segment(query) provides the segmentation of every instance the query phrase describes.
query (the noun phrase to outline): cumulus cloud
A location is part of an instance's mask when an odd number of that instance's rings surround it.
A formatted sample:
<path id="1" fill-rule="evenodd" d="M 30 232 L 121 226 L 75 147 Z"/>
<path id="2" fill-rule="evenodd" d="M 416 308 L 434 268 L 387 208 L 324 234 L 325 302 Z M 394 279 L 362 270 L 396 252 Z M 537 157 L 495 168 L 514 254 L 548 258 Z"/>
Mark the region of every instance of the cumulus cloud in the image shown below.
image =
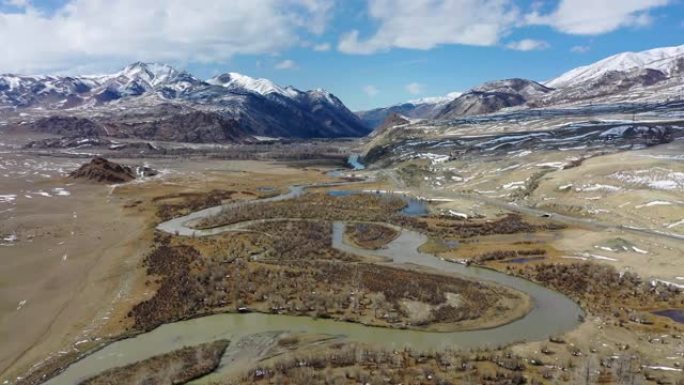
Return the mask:
<path id="1" fill-rule="evenodd" d="M 306 33 L 317 34 L 323 31 L 333 4 L 332 0 L 195 0 L 70 0 L 58 9 L 48 14 L 30 5 L 29 1 L 9 0 L 14 4 L 23 7 L 20 11 L 0 13 L 0 44 L 4 51 L 0 58 L 0 72 L 22 72 L 55 71 L 75 67 L 83 61 L 95 66 L 109 66 L 135 60 L 183 62 L 225 62 L 235 55 L 271 53 L 279 52 L 298 43 L 300 35 Z"/>
<path id="2" fill-rule="evenodd" d="M 404 87 L 410 94 L 417 95 L 423 93 L 424 87 L 422 84 L 415 82 L 408 84 Z"/>
<path id="3" fill-rule="evenodd" d="M 21 8 L 25 8 L 30 6 L 30 4 L 29 0 L 4 0 L 4 4 L 9 6 Z"/>
<path id="4" fill-rule="evenodd" d="M 328 43 L 320 43 L 322 44 L 317 44 L 313 46 L 313 50 L 318 52 L 322 52 L 329 51 L 331 47 L 332 46 Z"/>
<path id="5" fill-rule="evenodd" d="M 550 46 L 546 41 L 530 39 L 522 39 L 524 40 L 515 41 L 511 42 L 506 45 L 507 48 L 514 50 L 522 51 L 526 51 L 541 50 L 549 48 Z"/>
<path id="6" fill-rule="evenodd" d="M 359 30 L 352 30 L 343 35 L 338 44 L 338 49 L 343 52 L 353 54 L 369 54 L 394 48 L 423 49 L 430 49 L 443 44 L 457 44 L 487 46 L 494 45 L 514 24 L 518 18 L 518 10 L 509 0 L 369 0 L 368 11 L 369 17 L 380 23 L 377 31 L 368 37 L 361 37 Z"/>
<path id="7" fill-rule="evenodd" d="M 371 97 L 372 97 L 378 94 L 379 92 L 379 91 L 375 86 L 371 85 L 367 85 L 362 88 L 362 89 L 365 94 Z"/>
<path id="8" fill-rule="evenodd" d="M 673 0 L 604 0 L 600 1 L 592 0 L 561 0 L 557 8 L 550 13 L 543 14 L 536 11 L 529 14 L 525 17 L 527 23 L 533 25 L 548 25 L 564 33 L 582 35 L 597 35 L 607 33 L 623 27 L 629 27 L 649 25 L 652 21 L 652 17 L 649 11 L 655 8 L 667 5 Z"/>
<path id="9" fill-rule="evenodd" d="M 281 70 L 286 70 L 293 69 L 297 68 L 296 62 L 290 59 L 287 59 L 280 62 L 275 65 L 275 68 Z"/>
<path id="10" fill-rule="evenodd" d="M 397 48 L 428 50 L 440 45 L 454 44 L 482 46 L 494 46 L 512 30 L 532 25 L 545 25 L 565 33 L 579 35 L 597 35 L 610 32 L 620 28 L 650 25 L 653 20 L 650 10 L 671 4 L 674 0 L 558 0 L 550 11 L 546 11 L 543 2 L 534 1 L 523 13 L 513 0 L 368 0 L 367 16 L 379 27 L 368 36 L 355 29 L 349 30 L 340 37 L 337 48 L 342 52 L 353 54 L 371 54 Z M 524 40 L 519 48 L 530 49 L 532 41 Z M 544 45 L 535 45 L 533 49 L 540 49 Z M 518 49 L 513 44 L 512 49 Z"/>

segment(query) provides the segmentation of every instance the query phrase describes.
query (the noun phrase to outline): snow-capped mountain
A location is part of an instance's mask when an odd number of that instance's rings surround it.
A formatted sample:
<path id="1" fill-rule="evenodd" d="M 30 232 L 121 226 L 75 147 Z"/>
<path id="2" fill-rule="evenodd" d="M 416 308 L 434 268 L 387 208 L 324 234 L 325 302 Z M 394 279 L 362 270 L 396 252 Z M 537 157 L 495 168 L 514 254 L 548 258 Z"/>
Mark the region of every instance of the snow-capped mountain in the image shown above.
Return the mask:
<path id="1" fill-rule="evenodd" d="M 573 106 L 630 103 L 660 103 L 681 100 L 684 94 L 684 46 L 653 49 L 641 52 L 627 52 L 618 54 L 588 65 L 573 69 L 555 79 L 542 83 L 524 79 L 507 79 L 488 82 L 465 92 L 447 103 L 437 99 L 430 112 L 418 117 L 440 120 L 449 120 L 464 116 L 492 114 L 507 109 L 546 108 L 550 107 L 559 108 Z M 394 112 L 409 118 L 417 117 L 416 111 L 421 111 L 414 104 L 409 103 L 357 113 L 371 127 L 379 127 L 386 117 Z"/>
<path id="2" fill-rule="evenodd" d="M 370 131 L 338 98 L 324 90 L 301 91 L 290 86 L 282 87 L 267 79 L 257 79 L 235 73 L 226 73 L 205 81 L 165 64 L 137 62 L 113 74 L 82 76 L 40 76 L 0 75 L 0 114 L 21 112 L 25 115 L 38 115 L 42 118 L 49 113 L 77 116 L 108 123 L 113 129 L 124 117 L 129 126 L 141 123 L 160 122 L 171 117 L 192 129 L 197 128 L 182 116 L 199 111 L 220 116 L 201 120 L 204 128 L 222 130 L 229 120 L 232 131 L 237 127 L 250 135 L 281 137 L 323 137 L 362 136 Z M 203 135 L 202 137 L 223 137 L 226 135 Z M 182 135 L 174 132 L 173 139 Z"/>
<path id="3" fill-rule="evenodd" d="M 282 87 L 267 79 L 259 78 L 254 78 L 237 73 L 232 72 L 216 76 L 208 80 L 207 83 L 224 87 L 231 90 L 240 91 L 248 90 L 262 95 L 277 94 L 287 97 L 293 98 L 298 96 L 301 92 L 291 87 Z"/>
<path id="4" fill-rule="evenodd" d="M 411 100 L 410 99 L 407 103 L 415 105 L 431 104 L 438 105 L 442 105 L 447 103 L 453 100 L 462 95 L 462 92 L 454 91 L 442 96 L 425 97 Z"/>
<path id="5" fill-rule="evenodd" d="M 684 68 L 681 61 L 684 57 L 684 45 L 680 46 L 660 48 L 652 49 L 640 52 L 626 52 L 614 55 L 589 65 L 576 68 L 567 72 L 556 78 L 545 83 L 546 86 L 553 88 L 563 88 L 570 87 L 576 84 L 590 81 L 594 81 L 612 72 L 617 72 L 628 73 L 648 69 L 659 71 L 668 77 L 681 73 Z"/>
<path id="6" fill-rule="evenodd" d="M 641 52 L 627 52 L 618 54 L 589 65 L 574 69 L 545 84 L 556 89 L 554 92 L 538 99 L 529 105 L 539 107 L 585 104 L 664 102 L 681 99 L 684 88 L 684 46 L 653 49 Z"/>
<path id="7" fill-rule="evenodd" d="M 444 106 L 461 95 L 461 92 L 451 92 L 444 96 L 428 97 L 418 99 L 410 100 L 404 103 L 397 104 L 392 106 L 357 112 L 356 113 L 367 126 L 374 128 L 380 127 L 390 115 L 397 114 L 412 119 L 432 119 L 441 111 Z"/>

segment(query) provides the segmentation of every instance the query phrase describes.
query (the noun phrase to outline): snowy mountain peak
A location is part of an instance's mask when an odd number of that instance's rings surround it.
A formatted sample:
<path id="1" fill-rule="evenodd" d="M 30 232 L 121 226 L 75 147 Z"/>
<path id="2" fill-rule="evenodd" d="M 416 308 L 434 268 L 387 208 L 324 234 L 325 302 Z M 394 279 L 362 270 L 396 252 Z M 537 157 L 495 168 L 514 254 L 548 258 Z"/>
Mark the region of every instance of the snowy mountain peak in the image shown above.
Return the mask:
<path id="1" fill-rule="evenodd" d="M 546 85 L 553 88 L 563 88 L 578 83 L 597 79 L 606 74 L 612 72 L 628 72 L 636 70 L 652 69 L 663 72 L 666 75 L 670 75 L 677 67 L 678 60 L 684 58 L 684 45 L 680 46 L 659 48 L 638 52 L 626 52 L 614 55 L 589 65 L 576 68 L 563 74 L 559 77 L 547 82 Z"/>
<path id="2" fill-rule="evenodd" d="M 110 76 L 110 78 L 125 78 L 132 82 L 133 81 L 137 81 L 145 83 L 152 87 L 155 87 L 180 80 L 187 80 L 182 78 L 192 78 L 192 76 L 185 72 L 176 69 L 168 64 L 135 62 L 127 66 L 116 74 Z"/>
<path id="3" fill-rule="evenodd" d="M 261 78 L 254 78 L 241 74 L 233 72 L 229 72 L 214 77 L 208 80 L 207 83 L 224 87 L 229 89 L 238 90 L 245 90 L 257 93 L 261 95 L 265 95 L 273 93 L 279 94 L 290 98 L 295 97 L 301 92 L 291 87 L 282 87 L 267 79 Z"/>
<path id="4" fill-rule="evenodd" d="M 422 98 L 409 100 L 408 103 L 415 105 L 430 104 L 444 104 L 449 102 L 453 100 L 462 95 L 462 92 L 455 91 L 447 94 L 443 96 L 425 97 Z"/>

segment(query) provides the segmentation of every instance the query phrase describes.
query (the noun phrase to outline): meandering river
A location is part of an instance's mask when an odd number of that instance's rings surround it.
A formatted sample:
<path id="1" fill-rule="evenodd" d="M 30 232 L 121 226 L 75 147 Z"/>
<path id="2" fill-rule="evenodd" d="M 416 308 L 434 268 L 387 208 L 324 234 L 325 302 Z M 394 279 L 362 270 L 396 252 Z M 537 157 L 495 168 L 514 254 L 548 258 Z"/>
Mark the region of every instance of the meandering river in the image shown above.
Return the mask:
<path id="1" fill-rule="evenodd" d="M 468 277 L 474 280 L 492 282 L 527 294 L 533 300 L 533 308 L 526 316 L 505 325 L 488 329 L 457 332 L 431 332 L 374 327 L 345 322 L 275 314 L 220 314 L 167 324 L 135 337 L 115 342 L 71 365 L 64 372 L 46 383 L 51 385 L 64 384 L 74 384 L 108 369 L 125 365 L 186 346 L 222 339 L 237 340 L 244 336 L 271 331 L 303 332 L 341 336 L 349 340 L 369 343 L 388 348 L 397 348 L 408 346 L 422 350 L 502 345 L 523 340 L 540 340 L 572 329 L 578 325 L 582 311 L 576 303 L 561 294 L 528 281 L 491 270 L 452 263 L 418 251 L 419 247 L 426 241 L 426 236 L 417 232 L 402 229 L 401 234 L 385 248 L 371 251 L 355 247 L 343 242 L 344 222 L 333 222 L 333 247 L 351 253 L 384 257 L 392 260 L 394 264 L 414 264 Z M 206 236 L 243 229 L 254 221 L 205 230 L 199 230 L 189 227 L 192 222 L 220 213 L 221 206 L 198 211 L 160 224 L 157 228 L 168 233 L 186 236 Z M 304 192 L 305 186 L 292 186 L 287 193 L 259 201 L 272 201 L 290 199 Z M 342 185 L 337 183 L 311 186 L 316 187 Z"/>

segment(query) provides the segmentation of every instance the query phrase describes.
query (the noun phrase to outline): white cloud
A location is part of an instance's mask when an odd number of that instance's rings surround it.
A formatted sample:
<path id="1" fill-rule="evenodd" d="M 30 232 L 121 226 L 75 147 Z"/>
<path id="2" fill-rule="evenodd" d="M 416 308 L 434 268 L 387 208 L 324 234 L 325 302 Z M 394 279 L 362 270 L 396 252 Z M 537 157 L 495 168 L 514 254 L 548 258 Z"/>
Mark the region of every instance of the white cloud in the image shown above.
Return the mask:
<path id="1" fill-rule="evenodd" d="M 5 0 L 3 3 L 9 6 L 20 8 L 25 8 L 30 6 L 30 4 L 29 0 Z"/>
<path id="2" fill-rule="evenodd" d="M 332 46 L 328 43 L 320 43 L 322 44 L 317 44 L 313 46 L 313 50 L 318 52 L 322 52 L 329 51 L 331 47 Z"/>
<path id="3" fill-rule="evenodd" d="M 405 87 L 405 88 L 410 94 L 417 95 L 423 93 L 424 87 L 423 85 L 419 83 L 414 82 L 409 84 L 408 83 Z"/>
<path id="4" fill-rule="evenodd" d="M 369 54 L 394 48 L 429 49 L 442 44 L 456 44 L 488 46 L 498 43 L 500 39 L 518 20 L 518 9 L 508 0 L 369 0 L 368 15 L 379 23 L 379 29 L 369 38 L 362 38 L 356 29 L 342 35 L 337 48 L 342 52 L 354 54 Z"/>
<path id="5" fill-rule="evenodd" d="M 29 5 L 19 12 L 0 13 L 0 46 L 4 47 L 0 59 L 0 72 L 33 72 L 56 71 L 73 68 L 86 61 L 91 67 L 111 69 L 111 66 L 137 60 L 183 63 L 192 62 L 227 62 L 233 55 L 276 53 L 300 43 L 300 35 L 307 33 L 317 34 L 324 30 L 333 2 L 329 0 L 192 0 L 70 0 L 60 8 L 47 14 Z M 27 4 L 26 0 L 10 0 L 16 4 Z"/>
<path id="6" fill-rule="evenodd" d="M 372 97 L 378 94 L 379 92 L 379 91 L 375 86 L 371 85 L 367 85 L 362 88 L 362 89 L 365 94 L 371 97 Z"/>
<path id="7" fill-rule="evenodd" d="M 296 62 L 290 59 L 287 59 L 280 62 L 275 65 L 275 68 L 281 70 L 286 70 L 298 68 Z"/>
<path id="8" fill-rule="evenodd" d="M 571 52 L 576 53 L 584 53 L 588 52 L 591 48 L 588 46 L 576 45 L 578 46 L 573 46 L 570 50 Z"/>
<path id="9" fill-rule="evenodd" d="M 522 39 L 524 40 L 515 41 L 511 42 L 506 45 L 507 48 L 520 51 L 524 51 L 543 50 L 549 48 L 550 46 L 546 41 L 530 39 Z"/>
<path id="10" fill-rule="evenodd" d="M 652 17 L 649 12 L 651 9 L 667 5 L 673 1 L 671 0 L 561 0 L 557 8 L 549 14 L 542 14 L 536 11 L 526 15 L 526 23 L 533 25 L 548 25 L 564 33 L 582 35 L 597 35 L 613 31 L 623 27 L 643 26 L 652 23 Z"/>

